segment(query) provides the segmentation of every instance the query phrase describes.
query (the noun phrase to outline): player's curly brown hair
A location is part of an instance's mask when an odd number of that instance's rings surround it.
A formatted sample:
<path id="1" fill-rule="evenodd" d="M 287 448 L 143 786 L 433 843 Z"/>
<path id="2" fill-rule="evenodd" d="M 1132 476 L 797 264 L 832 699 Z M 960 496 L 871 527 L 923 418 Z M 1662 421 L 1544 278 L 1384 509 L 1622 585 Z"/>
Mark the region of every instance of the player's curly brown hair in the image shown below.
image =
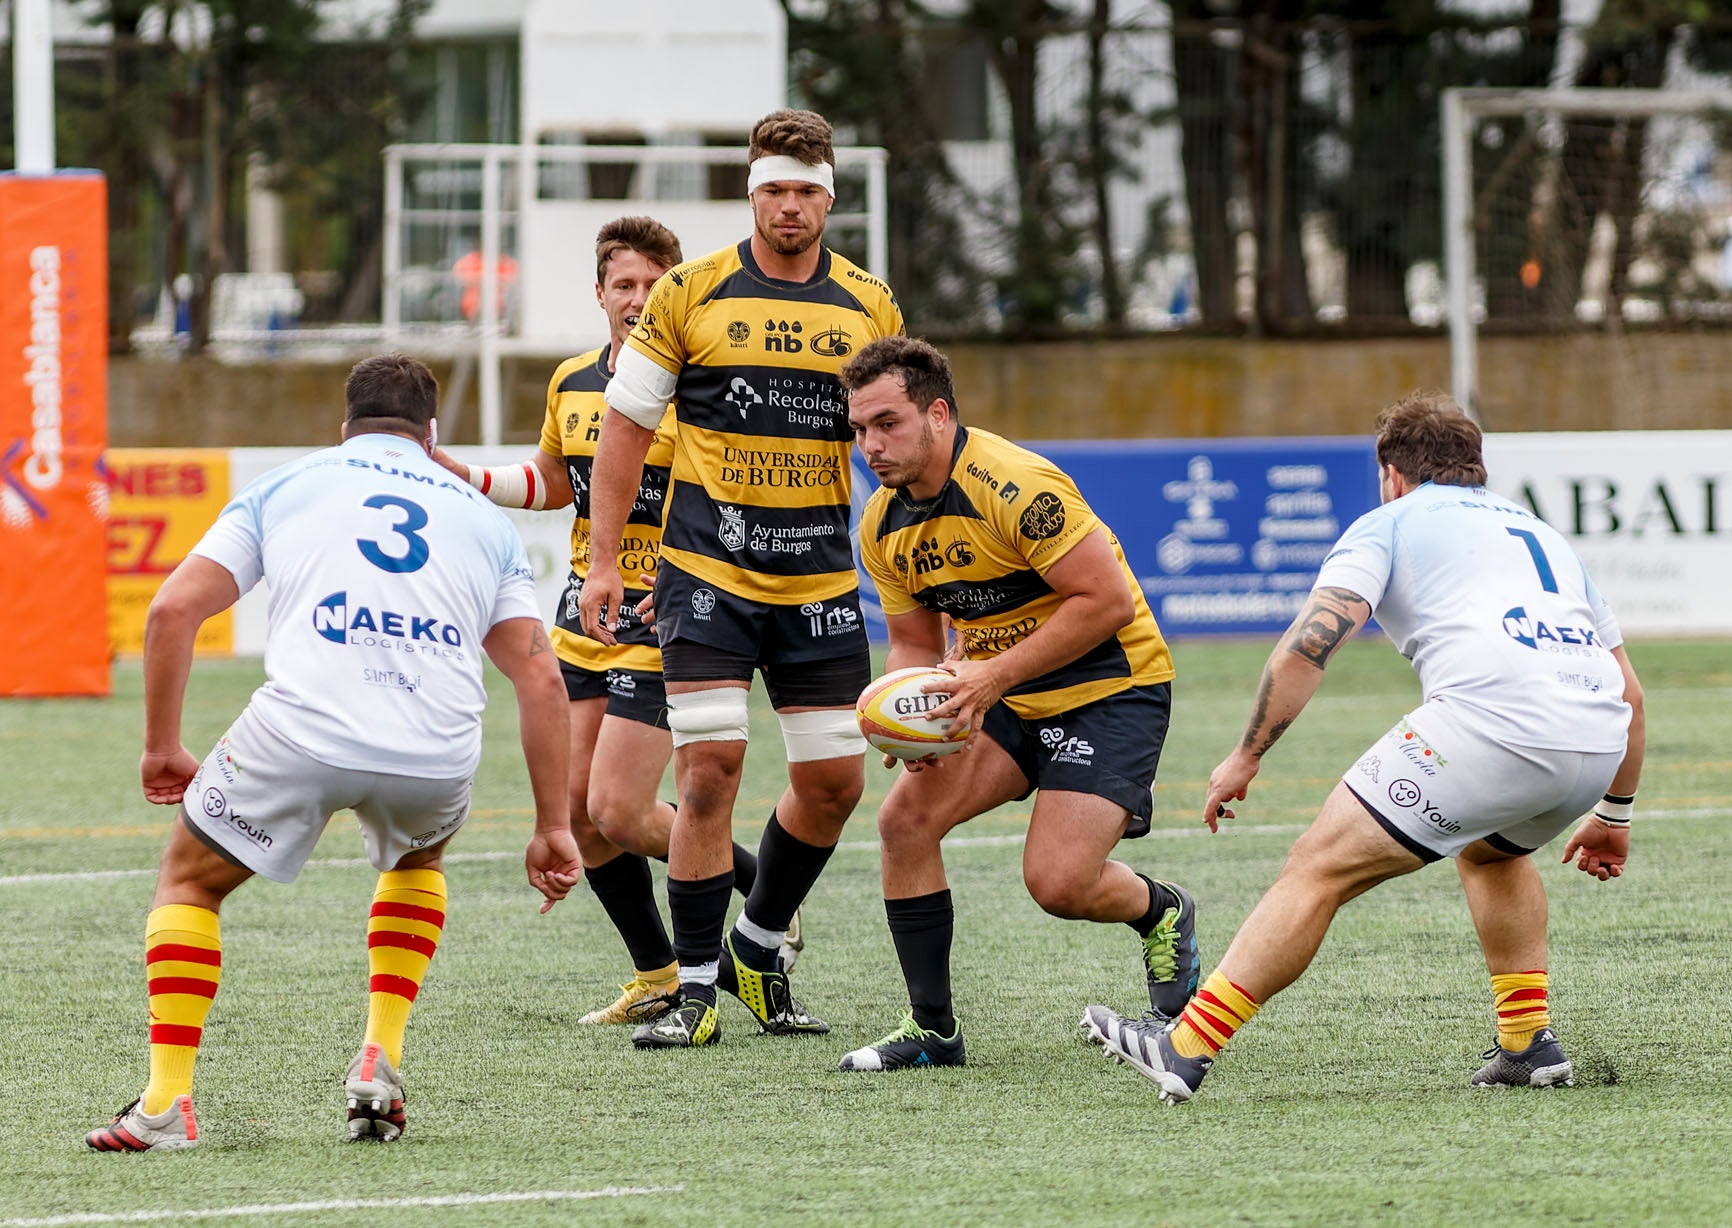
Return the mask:
<path id="1" fill-rule="evenodd" d="M 835 164 L 833 127 L 821 114 L 808 110 L 781 109 L 766 116 L 754 124 L 749 141 L 748 164 L 766 155 L 782 155 L 792 157 L 809 166 L 815 166 L 821 163 Z"/>
<path id="2" fill-rule="evenodd" d="M 1381 410 L 1376 419 L 1376 454 L 1379 465 L 1391 464 L 1405 477 L 1415 482 L 1433 482 L 1440 485 L 1481 486 L 1488 478 L 1483 459 L 1481 428 L 1446 393 L 1430 389 L 1412 392 Z"/>
<path id="3" fill-rule="evenodd" d="M 947 402 L 952 420 L 957 420 L 957 407 L 950 364 L 942 352 L 925 340 L 901 335 L 892 335 L 875 340 L 864 347 L 840 369 L 837 378 L 847 392 L 857 391 L 887 374 L 896 378 L 911 401 L 923 411 L 940 397 Z"/>
<path id="4" fill-rule="evenodd" d="M 665 270 L 683 262 L 683 255 L 679 240 L 669 228 L 649 216 L 626 216 L 611 220 L 602 226 L 596 237 L 597 284 L 605 284 L 607 266 L 613 256 L 624 250 L 635 251 Z"/>

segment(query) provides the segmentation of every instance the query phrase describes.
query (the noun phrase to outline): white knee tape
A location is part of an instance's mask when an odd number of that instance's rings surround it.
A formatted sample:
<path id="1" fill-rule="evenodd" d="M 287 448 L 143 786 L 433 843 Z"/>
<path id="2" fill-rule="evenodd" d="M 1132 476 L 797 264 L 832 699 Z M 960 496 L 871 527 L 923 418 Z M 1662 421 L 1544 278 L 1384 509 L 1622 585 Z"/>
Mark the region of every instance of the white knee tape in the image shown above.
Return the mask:
<path id="1" fill-rule="evenodd" d="M 788 763 L 807 762 L 866 753 L 867 746 L 852 709 L 836 709 L 777 715 L 782 728 Z"/>
<path id="2" fill-rule="evenodd" d="M 669 721 L 673 745 L 677 748 L 691 743 L 711 741 L 747 741 L 749 728 L 748 692 L 745 688 L 729 686 L 668 695 Z"/>

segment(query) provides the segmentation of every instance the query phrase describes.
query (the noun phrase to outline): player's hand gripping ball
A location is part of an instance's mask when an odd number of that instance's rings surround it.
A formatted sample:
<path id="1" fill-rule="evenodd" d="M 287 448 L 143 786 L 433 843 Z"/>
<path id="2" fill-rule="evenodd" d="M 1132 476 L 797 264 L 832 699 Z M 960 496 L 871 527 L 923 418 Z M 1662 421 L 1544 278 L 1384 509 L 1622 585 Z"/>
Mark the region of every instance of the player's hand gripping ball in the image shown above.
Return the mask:
<path id="1" fill-rule="evenodd" d="M 949 682 L 954 676 L 943 670 L 930 667 L 915 667 L 895 670 L 875 680 L 861 693 L 855 708 L 861 731 L 875 749 L 899 759 L 918 760 L 947 755 L 961 749 L 970 731 L 961 728 L 953 737 L 946 734 L 951 718 L 930 719 L 927 714 L 951 698 L 946 691 L 925 692 L 921 688 L 933 681 Z"/>

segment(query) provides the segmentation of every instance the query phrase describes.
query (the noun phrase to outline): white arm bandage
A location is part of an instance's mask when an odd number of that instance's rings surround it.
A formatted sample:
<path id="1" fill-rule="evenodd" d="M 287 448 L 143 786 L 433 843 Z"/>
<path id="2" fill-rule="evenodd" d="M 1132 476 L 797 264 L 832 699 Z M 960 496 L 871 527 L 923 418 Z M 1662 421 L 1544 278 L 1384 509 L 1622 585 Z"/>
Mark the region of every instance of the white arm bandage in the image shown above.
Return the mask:
<path id="1" fill-rule="evenodd" d="M 620 413 L 645 430 L 655 430 L 675 392 L 678 375 L 667 371 L 650 358 L 629 346 L 624 346 L 616 359 L 614 373 L 605 390 L 605 399 L 610 408 Z"/>
<path id="2" fill-rule="evenodd" d="M 505 507 L 539 510 L 546 508 L 547 484 L 533 464 L 525 463 L 492 468 L 469 465 L 469 481 L 495 504 Z"/>

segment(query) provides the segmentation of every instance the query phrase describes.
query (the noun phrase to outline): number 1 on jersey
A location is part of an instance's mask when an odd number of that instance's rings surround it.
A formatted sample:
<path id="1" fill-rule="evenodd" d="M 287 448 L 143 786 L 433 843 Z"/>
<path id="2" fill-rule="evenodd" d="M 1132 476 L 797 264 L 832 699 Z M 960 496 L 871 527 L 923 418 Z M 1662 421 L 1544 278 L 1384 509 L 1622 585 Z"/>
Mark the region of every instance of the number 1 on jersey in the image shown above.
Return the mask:
<path id="1" fill-rule="evenodd" d="M 1543 590 L 1549 593 L 1558 593 L 1559 591 L 1553 571 L 1536 534 L 1530 530 L 1508 527 L 1506 531 L 1511 535 L 1522 540 L 1528 551 L 1536 568 Z"/>

